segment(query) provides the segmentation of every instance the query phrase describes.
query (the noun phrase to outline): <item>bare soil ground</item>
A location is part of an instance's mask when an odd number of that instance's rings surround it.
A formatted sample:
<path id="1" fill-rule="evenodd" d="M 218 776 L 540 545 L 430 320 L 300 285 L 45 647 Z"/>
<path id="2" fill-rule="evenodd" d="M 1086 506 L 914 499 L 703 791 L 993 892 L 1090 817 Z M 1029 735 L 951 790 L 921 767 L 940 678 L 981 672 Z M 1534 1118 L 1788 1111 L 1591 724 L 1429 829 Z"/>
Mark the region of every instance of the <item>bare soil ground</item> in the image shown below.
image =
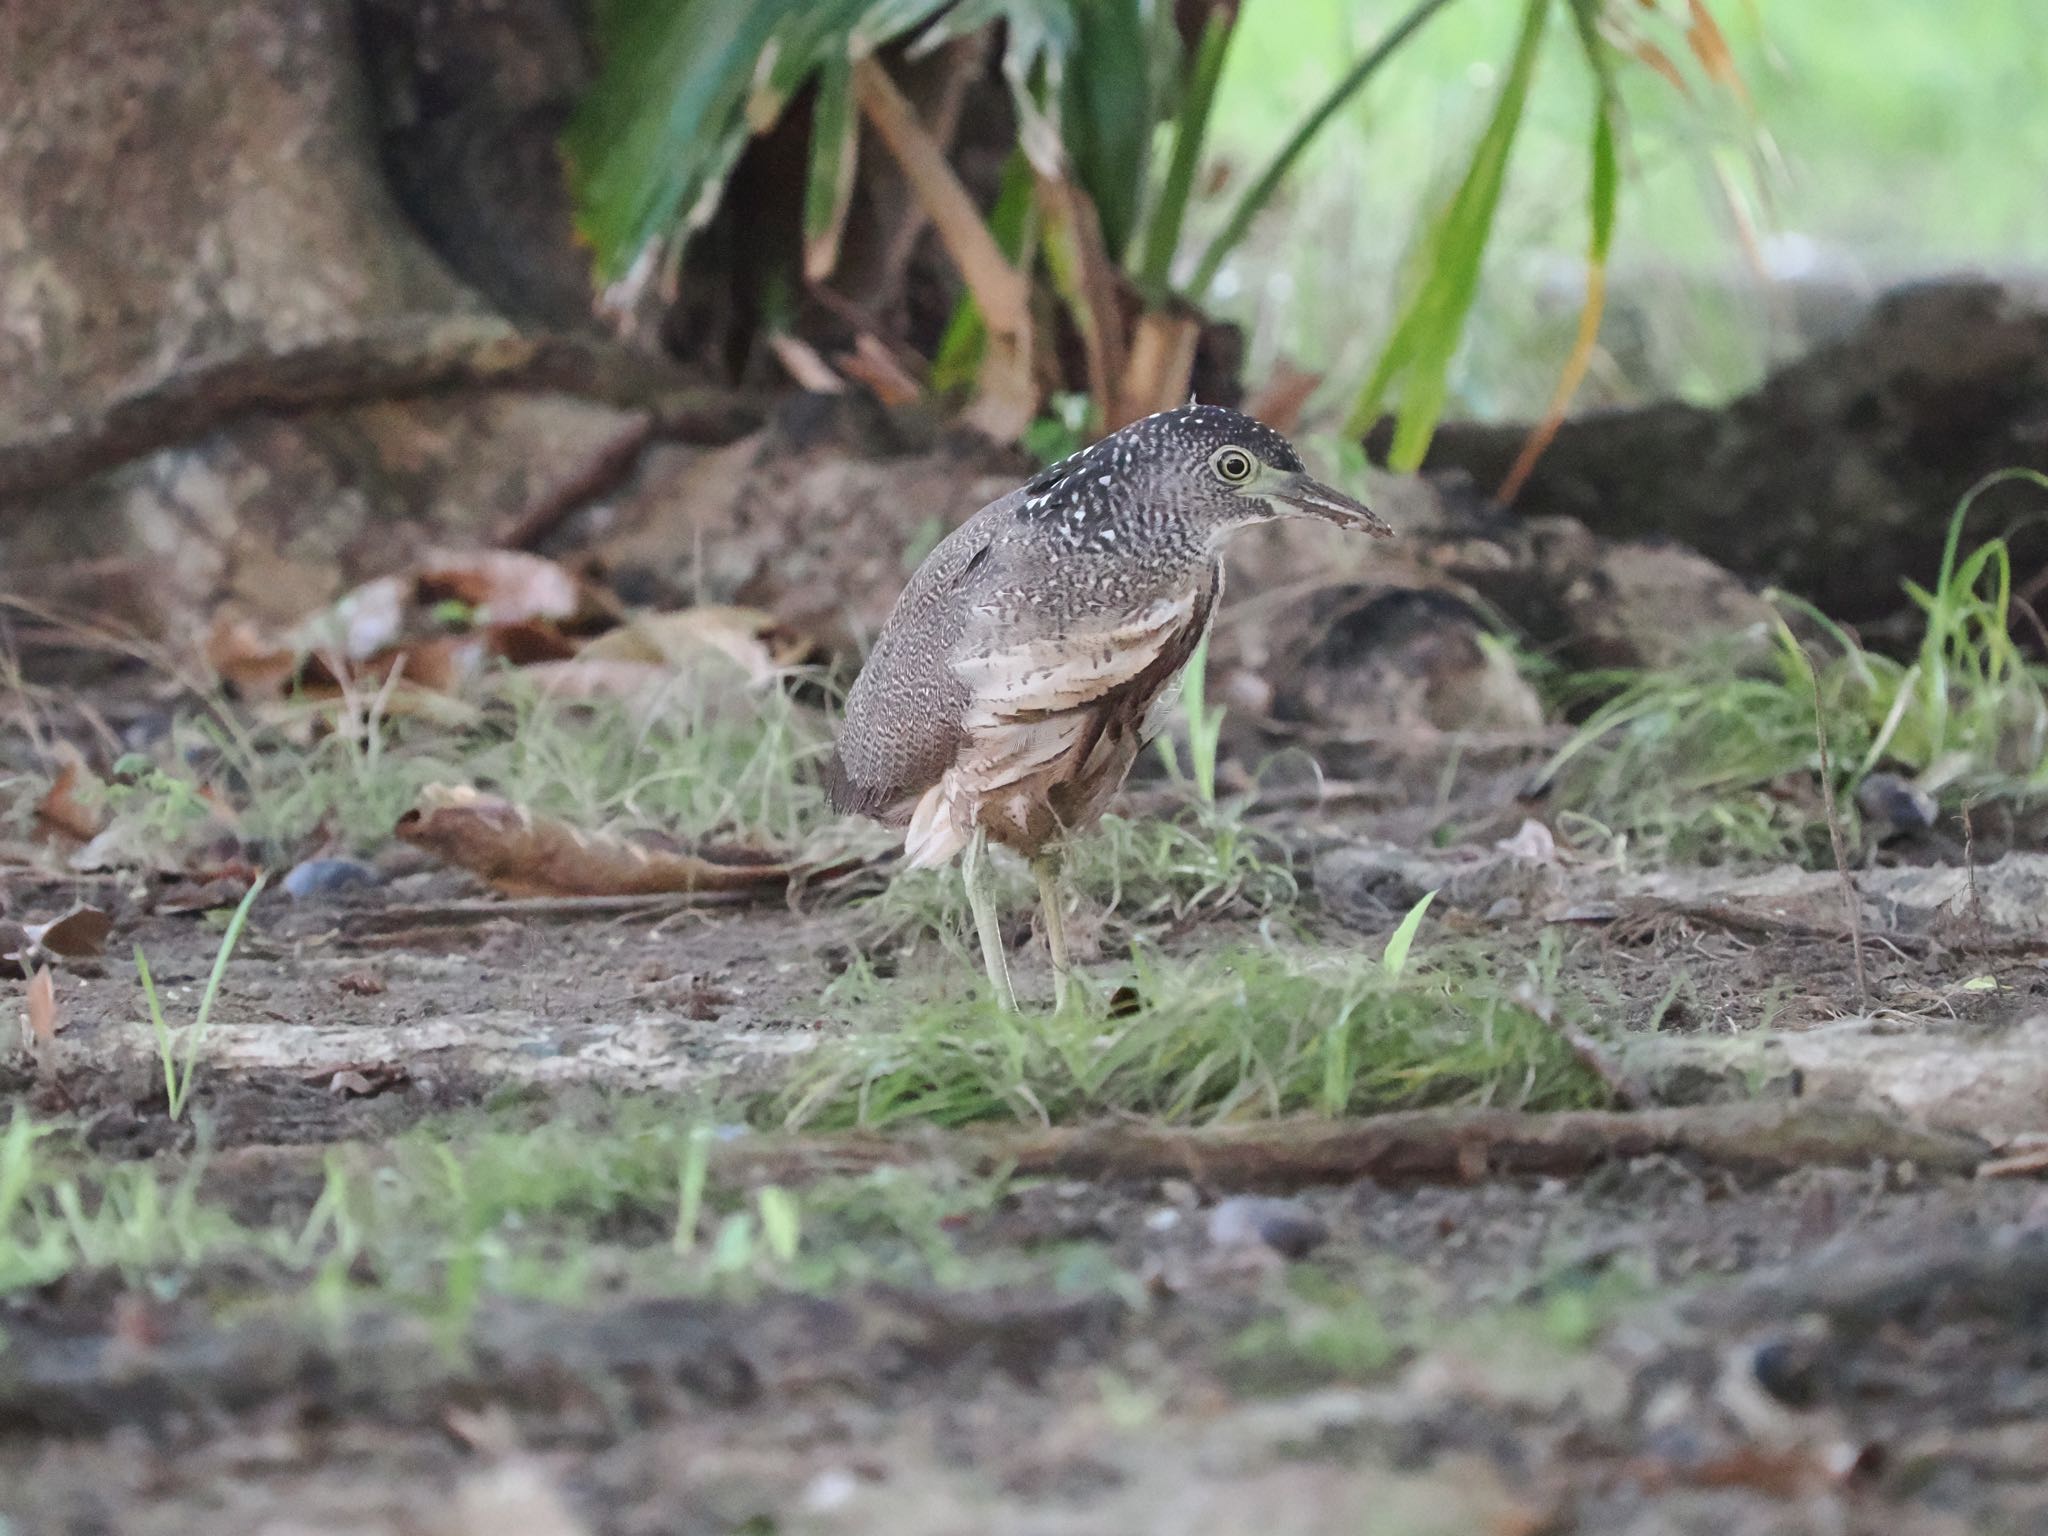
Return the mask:
<path id="1" fill-rule="evenodd" d="M 553 1230 L 535 1194 L 528 1253 L 514 1197 L 472 1250 L 432 1249 L 419 1287 L 395 1238 L 322 1279 L 313 1238 L 296 1261 L 191 1237 L 77 1264 L 0 1302 L 0 1503 L 14 1531 L 1051 1532 L 2022 1532 L 2048 1528 L 2048 1206 L 2032 1179 L 1941 1175 L 1873 1153 L 1768 1177 L 1679 1155 L 1610 1160 L 1571 1180 L 1506 1176 L 1480 1161 L 1461 1184 L 1358 1180 L 1260 1195 L 1189 1176 L 947 1179 L 943 1138 L 910 1181 L 937 1201 L 874 1234 L 847 1213 L 878 1175 L 805 1205 L 801 1247 L 870 1254 L 909 1241 L 917 1261 L 780 1266 L 756 1253 L 705 1284 L 703 1247 L 678 1244 L 674 1177 L 574 1195 L 575 1221 Z M 188 1112 L 174 1123 L 132 970 L 68 978 L 61 1058 L 0 1082 L 38 1115 L 67 1117 L 86 1207 L 141 1162 L 194 1202 L 168 1229 L 212 1213 L 256 1231 L 312 1232 L 335 1165 L 388 1184 L 445 1148 L 479 1186 L 511 1137 L 569 1161 L 765 1090 L 850 1023 L 824 994 L 867 942 L 857 911 L 605 912 L 487 903 L 452 879 L 324 903 L 264 902 L 229 971 Z M 2026 944 L 1959 939 L 1936 922 L 1865 946 L 1870 1006 L 1861 1007 L 1832 882 L 1783 874 L 1761 884 L 1701 875 L 1683 900 L 1560 888 L 1545 907 L 1447 906 L 1429 932 L 1484 940 L 1504 978 L 1548 942 L 1560 977 L 1600 1013 L 1602 1059 L 1646 1098 L 1855 1097 L 1904 1119 L 1897 1087 L 2023 1036 L 2044 980 Z M 169 1010 L 189 1009 L 220 939 L 200 918 L 133 911 L 121 936 L 146 948 Z M 1921 1122 L 1988 1131 L 1981 1105 L 2022 1103 L 2039 1084 L 1960 1077 L 1912 1108 Z M 1305 929 L 1310 951 L 1378 946 L 1325 913 Z M 1241 938 L 1242 919 L 1177 933 L 1181 956 Z M 447 1278 L 467 1262 L 485 1277 L 452 1313 Z M 17 910 L 109 892 L 20 889 Z M 516 1261 L 595 1255 L 573 1278 Z M 914 990 L 918 967 L 966 963 L 925 951 L 890 986 Z M 711 1180 L 728 1229 L 747 1198 Z M 1870 1070 L 1871 1039 L 1904 1057 Z"/>

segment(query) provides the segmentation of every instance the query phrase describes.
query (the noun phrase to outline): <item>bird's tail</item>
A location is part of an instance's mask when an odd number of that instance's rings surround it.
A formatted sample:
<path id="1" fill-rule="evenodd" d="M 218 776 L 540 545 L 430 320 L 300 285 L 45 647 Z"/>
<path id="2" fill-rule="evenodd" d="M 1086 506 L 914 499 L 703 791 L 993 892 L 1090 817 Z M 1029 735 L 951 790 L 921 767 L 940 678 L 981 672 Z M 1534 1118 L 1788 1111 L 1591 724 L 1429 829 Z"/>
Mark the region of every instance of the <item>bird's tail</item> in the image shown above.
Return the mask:
<path id="1" fill-rule="evenodd" d="M 938 867 L 948 862 L 966 847 L 971 834 L 952 780 L 953 776 L 949 774 L 926 792 L 913 811 L 905 836 L 905 868 Z"/>

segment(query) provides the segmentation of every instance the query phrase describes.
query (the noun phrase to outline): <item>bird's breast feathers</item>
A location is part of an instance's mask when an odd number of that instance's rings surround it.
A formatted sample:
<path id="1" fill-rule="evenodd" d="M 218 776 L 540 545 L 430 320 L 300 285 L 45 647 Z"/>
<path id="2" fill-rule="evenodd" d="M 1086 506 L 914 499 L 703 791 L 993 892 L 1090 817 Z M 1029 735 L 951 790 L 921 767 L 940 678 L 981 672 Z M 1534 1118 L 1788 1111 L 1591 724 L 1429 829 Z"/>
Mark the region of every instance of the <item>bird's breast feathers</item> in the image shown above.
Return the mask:
<path id="1" fill-rule="evenodd" d="M 1200 594 L 1192 592 L 1158 600 L 1123 618 L 1071 627 L 1060 633 L 1008 639 L 998 634 L 969 639 L 951 667 L 970 695 L 970 706 L 963 724 L 970 729 L 1085 708 L 1143 676 L 1194 619 Z"/>

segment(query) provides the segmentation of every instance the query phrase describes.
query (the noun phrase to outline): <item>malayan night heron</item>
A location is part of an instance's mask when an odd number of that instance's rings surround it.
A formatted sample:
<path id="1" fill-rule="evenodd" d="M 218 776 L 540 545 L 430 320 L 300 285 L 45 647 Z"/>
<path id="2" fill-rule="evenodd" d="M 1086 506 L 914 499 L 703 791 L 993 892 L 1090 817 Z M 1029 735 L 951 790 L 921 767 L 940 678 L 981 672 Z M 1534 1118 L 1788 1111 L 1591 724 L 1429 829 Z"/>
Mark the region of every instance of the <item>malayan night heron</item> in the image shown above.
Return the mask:
<path id="1" fill-rule="evenodd" d="M 1016 1008 L 989 875 L 988 844 L 1006 844 L 1029 860 L 1038 880 L 1058 999 L 1065 1003 L 1069 966 L 1058 891 L 1060 839 L 1095 822 L 1168 712 L 1177 678 L 1209 624 L 1222 588 L 1221 545 L 1240 527 L 1283 516 L 1306 515 L 1383 536 L 1392 531 L 1368 508 L 1310 478 L 1292 446 L 1273 429 L 1228 408 L 1192 405 L 1143 418 L 1053 466 L 968 519 L 925 558 L 896 604 L 849 696 L 827 786 L 835 807 L 905 828 L 906 867 L 939 866 L 964 851 L 966 886 L 985 963 L 999 1002 Z"/>

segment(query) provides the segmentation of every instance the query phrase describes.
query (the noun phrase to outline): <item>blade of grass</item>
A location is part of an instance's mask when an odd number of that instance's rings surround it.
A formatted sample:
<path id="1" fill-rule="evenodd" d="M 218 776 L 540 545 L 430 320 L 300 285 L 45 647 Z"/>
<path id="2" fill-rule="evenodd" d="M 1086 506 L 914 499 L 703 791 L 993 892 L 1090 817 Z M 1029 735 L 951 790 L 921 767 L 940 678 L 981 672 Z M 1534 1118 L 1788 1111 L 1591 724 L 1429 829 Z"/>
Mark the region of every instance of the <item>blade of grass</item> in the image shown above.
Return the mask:
<path id="1" fill-rule="evenodd" d="M 1138 0 L 1089 0 L 1072 8 L 1078 31 L 1060 92 L 1062 144 L 1077 182 L 1091 200 L 1100 224 L 1100 238 L 1111 258 L 1121 258 L 1132 239 L 1147 178 L 1153 134 L 1151 63 L 1153 39 L 1148 36 L 1147 5 Z"/>
<path id="2" fill-rule="evenodd" d="M 830 57 L 821 71 L 813 113 L 811 146 L 805 196 L 803 273 L 808 282 L 820 282 L 830 276 L 838 262 L 840 243 L 853 191 L 858 141 L 851 84 L 852 64 L 843 54 Z"/>
<path id="3" fill-rule="evenodd" d="M 267 882 L 267 875 L 259 875 L 232 915 L 217 950 L 193 1023 L 184 1030 L 182 1054 L 178 1050 L 160 1001 L 146 957 L 139 944 L 135 950 L 136 963 L 164 1071 L 170 1119 L 179 1120 L 188 1099 L 219 988 L 250 911 Z"/>
<path id="4" fill-rule="evenodd" d="M 686 1255 L 694 1249 L 707 1180 L 712 1137 L 709 1127 L 700 1125 L 691 1130 L 679 1167 L 677 1212 L 671 1246 L 678 1255 Z"/>
<path id="5" fill-rule="evenodd" d="M 267 883 L 267 875 L 259 875 L 238 905 L 229 922 L 215 956 L 194 1022 L 187 1035 L 183 1075 L 183 1090 L 188 1095 L 222 981 L 251 909 Z"/>
<path id="6" fill-rule="evenodd" d="M 1390 937 L 1382 954 L 1381 967 L 1389 980 L 1398 980 L 1405 968 L 1412 947 L 1422 922 L 1437 893 L 1431 890 L 1414 904 Z"/>
<path id="7" fill-rule="evenodd" d="M 1174 137 L 1168 167 L 1159 196 L 1149 215 L 1136 278 L 1148 303 L 1155 304 L 1167 293 L 1173 259 L 1178 250 L 1217 86 L 1227 54 L 1235 17 L 1231 10 L 1221 7 L 1210 11 L 1183 89 L 1182 99 L 1174 121 Z"/>
<path id="8" fill-rule="evenodd" d="M 776 1185 L 768 1185 L 758 1191 L 756 1201 L 763 1241 L 771 1256 L 778 1262 L 787 1265 L 796 1259 L 801 1241 L 801 1211 L 797 1197 L 788 1190 Z"/>
<path id="9" fill-rule="evenodd" d="M 1200 258 L 1188 285 L 1189 298 L 1200 304 L 1212 285 L 1223 263 L 1243 240 L 1257 216 L 1271 200 L 1299 158 L 1335 114 L 1450 0 L 1422 0 L 1340 79 L 1310 112 L 1240 197 L 1226 221 Z"/>
<path id="10" fill-rule="evenodd" d="M 1389 465 L 1405 472 L 1419 466 L 1448 397 L 1450 366 L 1477 292 L 1480 273 L 1512 150 L 1524 112 L 1551 0 L 1526 0 L 1521 31 L 1496 104 L 1451 202 L 1434 225 L 1422 253 L 1423 280 L 1405 306 L 1388 343 L 1345 423 L 1344 436 L 1361 437 L 1375 420 L 1388 389 L 1398 381 L 1402 389 Z"/>
<path id="11" fill-rule="evenodd" d="M 1206 702 L 1206 666 L 1210 634 L 1205 630 L 1184 670 L 1182 700 L 1188 732 L 1192 773 L 1200 802 L 1212 808 L 1216 801 L 1216 773 L 1219 743 L 1224 711 L 1209 709 Z"/>
<path id="12" fill-rule="evenodd" d="M 746 138 L 743 110 L 756 62 L 792 9 L 793 0 L 734 5 L 718 0 L 616 0 L 601 9 L 604 46 L 599 78 L 580 105 L 562 140 L 577 204 L 577 230 L 592 244 L 601 279 L 619 279 L 649 244 L 665 235 L 708 185 L 721 178 L 732 141 Z"/>
<path id="13" fill-rule="evenodd" d="M 1585 297 L 1573 345 L 1545 413 L 1529 434 L 1494 498 L 1503 505 L 1511 503 L 1563 422 L 1567 410 L 1590 365 L 1604 312 L 1608 261 L 1614 229 L 1619 185 L 1616 122 L 1620 108 L 1610 50 L 1598 33 L 1591 0 L 1572 0 L 1572 10 L 1583 52 L 1594 77 L 1595 96 L 1590 157 L 1589 225 Z"/>
<path id="14" fill-rule="evenodd" d="M 167 1023 L 144 951 L 138 944 L 133 951 L 164 1073 L 167 1098 L 172 1118 L 177 1119 L 181 1100 L 175 1045 Z"/>

